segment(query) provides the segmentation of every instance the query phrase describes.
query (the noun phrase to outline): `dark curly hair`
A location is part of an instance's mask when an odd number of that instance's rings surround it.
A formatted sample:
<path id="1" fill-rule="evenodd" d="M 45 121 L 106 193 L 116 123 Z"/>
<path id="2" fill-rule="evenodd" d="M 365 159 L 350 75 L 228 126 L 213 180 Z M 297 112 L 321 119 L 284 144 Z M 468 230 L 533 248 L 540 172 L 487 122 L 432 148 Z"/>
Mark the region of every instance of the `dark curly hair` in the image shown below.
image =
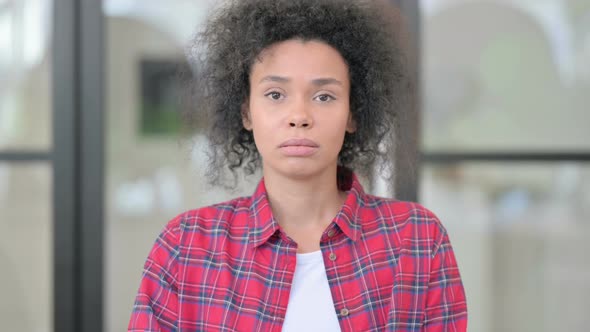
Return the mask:
<path id="1" fill-rule="evenodd" d="M 318 40 L 326 43 L 338 50 L 348 65 L 351 86 L 350 91 L 350 110 L 356 123 L 356 132 L 345 136 L 344 143 L 339 155 L 339 165 L 367 175 L 376 158 L 383 155 L 395 140 L 398 123 L 397 119 L 403 107 L 403 101 L 410 91 L 405 54 L 399 33 L 401 29 L 400 16 L 391 6 L 383 2 L 371 0 L 233 0 L 217 8 L 189 46 L 188 54 L 195 76 L 190 91 L 194 103 L 188 118 L 191 123 L 207 123 L 210 148 L 209 173 L 211 183 L 221 183 L 227 170 L 234 175 L 234 184 L 237 169 L 242 168 L 246 174 L 253 174 L 260 165 L 260 156 L 255 146 L 252 133 L 243 128 L 241 106 L 249 95 L 249 76 L 254 63 L 264 49 L 275 43 L 291 39 Z"/>

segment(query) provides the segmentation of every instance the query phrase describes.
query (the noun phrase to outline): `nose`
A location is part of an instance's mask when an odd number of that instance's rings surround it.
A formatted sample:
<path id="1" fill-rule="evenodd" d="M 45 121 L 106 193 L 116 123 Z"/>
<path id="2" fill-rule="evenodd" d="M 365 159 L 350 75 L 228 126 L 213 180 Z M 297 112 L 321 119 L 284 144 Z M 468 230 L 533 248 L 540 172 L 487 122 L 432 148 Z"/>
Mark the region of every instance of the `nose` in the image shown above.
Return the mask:
<path id="1" fill-rule="evenodd" d="M 289 115 L 289 126 L 295 128 L 308 128 L 313 125 L 313 121 L 309 112 L 308 107 L 305 102 L 300 102 L 295 104 L 291 111 Z"/>

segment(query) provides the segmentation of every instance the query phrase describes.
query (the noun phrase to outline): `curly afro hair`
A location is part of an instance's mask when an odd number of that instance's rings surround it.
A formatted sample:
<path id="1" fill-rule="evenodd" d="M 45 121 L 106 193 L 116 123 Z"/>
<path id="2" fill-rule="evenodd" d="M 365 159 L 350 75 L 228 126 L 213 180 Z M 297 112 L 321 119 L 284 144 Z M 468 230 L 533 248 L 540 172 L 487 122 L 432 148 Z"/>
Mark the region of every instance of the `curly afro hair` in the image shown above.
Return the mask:
<path id="1" fill-rule="evenodd" d="M 356 132 L 345 136 L 344 143 L 339 155 L 339 166 L 365 174 L 370 170 L 377 157 L 382 156 L 396 140 L 398 117 L 403 107 L 403 101 L 410 91 L 404 48 L 399 37 L 401 28 L 400 16 L 391 6 L 383 2 L 371 0 L 235 0 L 226 2 L 215 10 L 189 47 L 189 59 L 195 72 L 190 91 L 191 97 L 197 103 L 190 109 L 189 120 L 192 124 L 206 122 L 209 128 L 209 181 L 214 184 L 222 182 L 227 171 L 234 175 L 234 184 L 237 169 L 243 169 L 246 175 L 254 173 L 260 166 L 260 156 L 256 148 L 252 133 L 243 128 L 241 106 L 249 95 L 249 76 L 253 65 L 263 50 L 273 44 L 290 39 L 315 40 L 324 42 L 338 50 L 348 65 L 350 81 L 350 110 L 356 123 Z"/>

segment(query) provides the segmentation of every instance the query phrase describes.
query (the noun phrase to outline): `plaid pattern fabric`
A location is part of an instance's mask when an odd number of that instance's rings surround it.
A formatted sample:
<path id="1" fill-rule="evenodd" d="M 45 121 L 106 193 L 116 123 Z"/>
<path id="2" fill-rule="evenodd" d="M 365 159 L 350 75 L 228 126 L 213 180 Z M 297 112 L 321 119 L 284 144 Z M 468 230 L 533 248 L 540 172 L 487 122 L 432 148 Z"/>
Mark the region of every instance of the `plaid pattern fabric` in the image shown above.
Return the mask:
<path id="1" fill-rule="evenodd" d="M 208 207 L 187 212 L 170 221 L 157 240 L 147 259 L 129 325 L 128 331 L 280 331 L 285 317 L 296 261 L 296 244 L 285 235 L 272 215 L 262 179 L 253 195 Z M 433 214 L 418 204 L 381 198 L 365 194 L 356 177 L 352 175 L 345 204 L 321 237 L 321 247 L 334 305 L 342 331 L 465 331 L 467 323 L 466 299 L 455 257 L 445 229 Z"/>

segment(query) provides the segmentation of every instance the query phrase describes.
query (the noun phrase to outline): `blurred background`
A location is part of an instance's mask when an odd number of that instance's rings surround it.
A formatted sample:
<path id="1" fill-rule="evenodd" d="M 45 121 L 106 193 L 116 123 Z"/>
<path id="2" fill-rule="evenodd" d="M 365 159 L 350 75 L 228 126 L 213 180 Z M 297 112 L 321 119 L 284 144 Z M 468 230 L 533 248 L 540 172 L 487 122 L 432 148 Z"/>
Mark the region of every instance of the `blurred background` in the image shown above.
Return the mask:
<path id="1" fill-rule="evenodd" d="M 215 1 L 181 0 L 155 1 L 119 0 L 0 0 L 0 295 L 0 320 L 3 331 L 125 331 L 146 255 L 164 224 L 182 211 L 241 195 L 249 195 L 258 179 L 249 179 L 233 193 L 205 186 L 204 176 L 206 140 L 198 130 L 188 142 L 181 137 L 178 68 L 186 68 L 186 44 Z M 419 102 L 409 108 L 406 123 L 403 141 L 411 152 L 391 156 L 397 164 L 402 157 L 408 165 L 396 164 L 396 175 L 405 181 L 388 183 L 377 177 L 364 180 L 372 193 L 417 200 L 435 212 L 449 230 L 467 293 L 470 319 L 468 331 L 587 331 L 590 324 L 590 92 L 590 2 L 586 0 L 391 0 L 405 15 L 420 84 Z"/>

